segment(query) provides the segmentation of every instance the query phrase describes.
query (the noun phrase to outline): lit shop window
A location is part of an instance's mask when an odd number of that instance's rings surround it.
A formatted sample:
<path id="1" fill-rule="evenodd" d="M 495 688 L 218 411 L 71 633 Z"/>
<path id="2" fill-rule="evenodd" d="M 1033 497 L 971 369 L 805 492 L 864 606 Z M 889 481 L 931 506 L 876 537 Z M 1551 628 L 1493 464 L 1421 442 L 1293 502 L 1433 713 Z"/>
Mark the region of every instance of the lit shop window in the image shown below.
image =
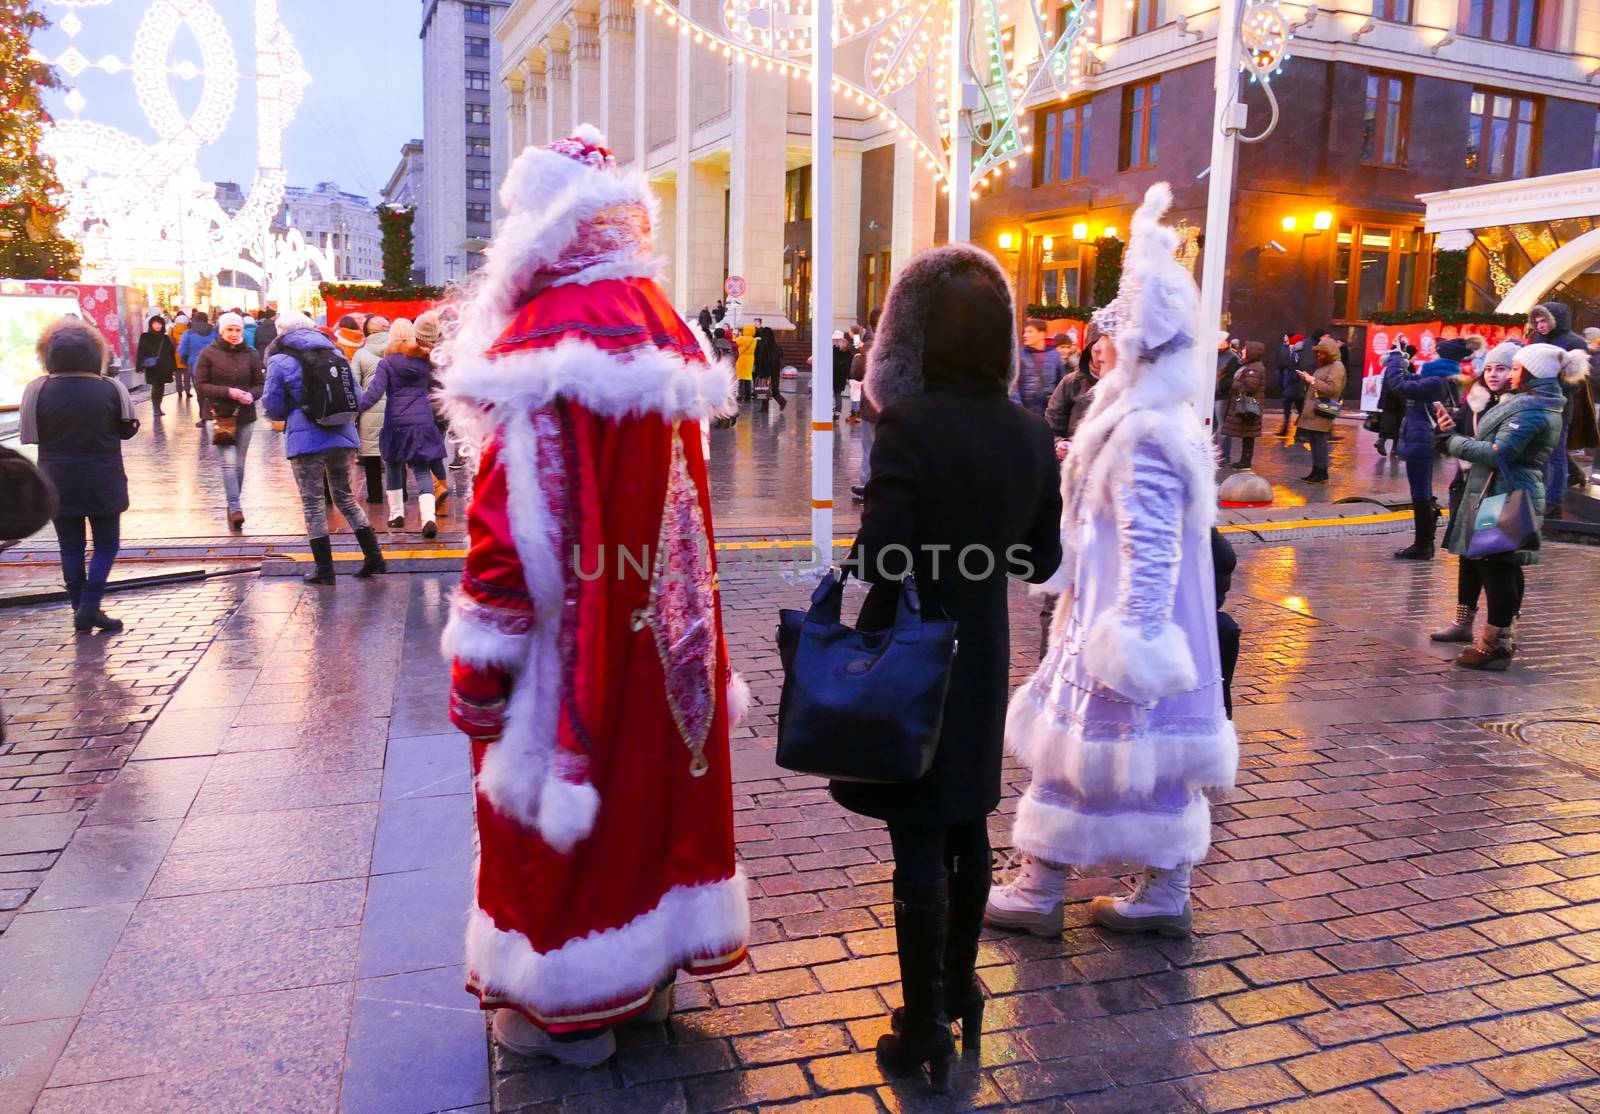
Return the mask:
<path id="1" fill-rule="evenodd" d="M 1375 311 L 1409 309 L 1423 276 L 1419 264 L 1424 235 L 1416 228 L 1341 222 L 1336 239 L 1332 309 L 1335 320 L 1364 321 Z"/>

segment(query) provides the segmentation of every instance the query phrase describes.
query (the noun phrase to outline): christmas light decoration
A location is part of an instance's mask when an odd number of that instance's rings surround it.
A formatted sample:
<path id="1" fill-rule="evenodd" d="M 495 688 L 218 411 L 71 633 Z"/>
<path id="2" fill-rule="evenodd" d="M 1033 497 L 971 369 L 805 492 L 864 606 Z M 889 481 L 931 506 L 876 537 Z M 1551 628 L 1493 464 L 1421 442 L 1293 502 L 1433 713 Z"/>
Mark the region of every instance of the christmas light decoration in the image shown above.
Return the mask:
<path id="1" fill-rule="evenodd" d="M 41 149 L 42 132 L 51 120 L 43 104 L 44 91 L 59 87 L 57 76 L 32 50 L 31 37 L 48 23 L 29 0 L 0 0 L 0 278 L 68 279 L 77 277 L 78 247 L 57 230 L 62 210 L 61 187 L 53 161 Z"/>
<path id="2" fill-rule="evenodd" d="M 282 203 L 286 182 L 281 139 L 297 110 L 309 77 L 280 17 L 279 0 L 252 0 L 254 60 L 249 79 L 253 82 L 257 169 L 243 203 L 229 212 L 217 202 L 215 187 L 201 180 L 196 164 L 199 153 L 228 130 L 238 103 L 242 76 L 230 29 L 209 0 L 149 0 L 125 58 L 107 52 L 94 61 L 79 40 L 88 28 L 84 17 L 110 0 L 49 0 L 70 10 L 59 25 L 69 42 L 53 56 L 37 55 L 75 80 L 92 69 L 110 75 L 126 74 L 155 141 L 147 142 L 83 115 L 91 107 L 82 90 L 75 87 L 63 102 L 71 116 L 58 121 L 43 143 L 56 160 L 68 189 L 68 225 L 79 231 L 87 269 L 113 281 L 128 281 L 132 270 L 172 269 L 181 272 L 185 288 L 191 274 L 211 277 L 225 269 L 270 278 L 314 269 L 330 275 L 333 268 L 302 240 L 272 236 L 269 228 Z M 172 61 L 177 37 L 185 29 L 199 45 L 200 61 Z M 174 88 L 199 82 L 198 100 L 187 114 Z"/>
<path id="3" fill-rule="evenodd" d="M 945 94 L 954 33 L 951 0 L 906 0 L 888 5 L 866 0 L 839 0 L 834 6 L 832 42 L 836 48 L 864 42 L 864 72 L 857 77 L 833 72 L 826 80 L 846 101 L 868 109 L 916 149 L 919 158 L 949 189 L 951 149 L 958 131 Z M 996 0 L 982 0 L 961 32 L 970 74 L 975 75 L 979 105 L 968 117 L 974 144 L 972 171 L 973 194 L 997 180 L 1003 164 L 1031 151 L 1020 107 L 1045 88 L 1063 94 L 1080 85 L 1084 74 L 1084 36 L 1096 0 L 1070 0 L 1066 6 L 1048 11 L 1043 0 L 1028 7 L 1040 57 L 1030 66 L 1016 62 L 1015 33 L 1006 41 Z M 648 10 L 672 28 L 740 64 L 814 82 L 809 0 L 725 0 L 719 25 L 704 24 L 664 0 L 654 0 Z M 896 101 L 924 76 L 931 76 L 938 93 L 934 135 L 925 135 L 902 114 Z M 1060 12 L 1059 34 L 1050 21 Z"/>

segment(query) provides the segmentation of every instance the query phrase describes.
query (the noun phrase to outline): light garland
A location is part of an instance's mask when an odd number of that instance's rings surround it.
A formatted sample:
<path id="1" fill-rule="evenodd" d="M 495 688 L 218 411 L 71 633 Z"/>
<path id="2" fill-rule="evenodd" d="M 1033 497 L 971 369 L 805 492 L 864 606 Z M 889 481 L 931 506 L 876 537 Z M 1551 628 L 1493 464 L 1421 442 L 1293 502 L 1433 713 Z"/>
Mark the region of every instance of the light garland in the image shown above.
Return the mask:
<path id="1" fill-rule="evenodd" d="M 254 275 L 246 255 L 272 263 L 257 269 L 268 280 L 285 272 L 281 259 L 294 258 L 296 270 L 324 270 L 304 249 L 269 233 L 286 191 L 282 136 L 296 114 L 309 77 L 280 16 L 279 0 L 253 0 L 254 72 L 258 167 L 244 203 L 231 215 L 217 204 L 214 187 L 200 179 L 196 163 L 200 151 L 225 134 L 236 109 L 241 73 L 228 27 L 209 0 L 151 0 L 142 15 L 127 61 L 109 53 L 92 62 L 77 40 L 85 25 L 79 11 L 104 5 L 110 0 L 50 0 L 71 10 L 56 24 L 70 40 L 55 58 L 38 55 L 74 80 L 89 70 L 130 75 L 140 107 L 157 140 L 147 144 L 116 128 L 81 117 L 88 104 L 80 89 L 73 88 L 63 100 L 72 117 L 59 120 L 43 142 L 57 161 L 69 196 L 70 226 L 81 229 L 85 266 L 111 278 L 123 278 L 134 269 L 166 268 L 212 275 L 224 269 Z M 170 61 L 177 34 L 186 26 L 200 46 L 201 63 Z M 173 89 L 173 82 L 202 82 L 197 106 L 186 116 Z"/>
<path id="2" fill-rule="evenodd" d="M 874 6 L 872 0 L 843 0 L 835 6 L 831 38 L 836 47 L 866 39 L 866 77 L 862 80 L 833 74 L 832 89 L 873 112 L 893 132 L 914 144 L 919 160 L 936 175 L 946 193 L 950 188 L 949 149 L 957 132 L 946 94 L 945 62 L 951 55 L 953 29 L 948 0 L 907 0 Z M 1015 39 L 1009 51 L 1002 42 L 996 0 L 986 0 L 986 64 L 968 63 L 977 78 L 984 108 L 974 115 L 973 135 L 978 148 L 972 171 L 974 197 L 1000 175 L 1001 166 L 1033 150 L 1018 109 L 1047 85 L 1060 93 L 1079 86 L 1083 78 L 1084 32 L 1095 0 L 1073 0 L 1060 34 L 1051 32 L 1043 0 L 1030 6 L 1041 57 L 1032 68 L 1015 62 Z M 663 0 L 652 0 L 649 10 L 669 26 L 736 63 L 816 82 L 811 56 L 810 6 L 807 0 L 725 0 L 721 12 L 722 28 L 704 25 Z M 936 110 L 937 146 L 921 134 L 890 102 L 929 72 L 938 75 Z"/>

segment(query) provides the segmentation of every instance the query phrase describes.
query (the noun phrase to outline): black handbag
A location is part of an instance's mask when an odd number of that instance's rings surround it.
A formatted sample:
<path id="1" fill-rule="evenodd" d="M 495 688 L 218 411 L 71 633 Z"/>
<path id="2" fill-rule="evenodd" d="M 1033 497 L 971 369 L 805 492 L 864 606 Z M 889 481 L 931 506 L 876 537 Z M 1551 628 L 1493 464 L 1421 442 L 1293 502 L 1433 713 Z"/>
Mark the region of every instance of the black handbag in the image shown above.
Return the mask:
<path id="1" fill-rule="evenodd" d="M 809 611 L 781 610 L 777 638 L 785 676 L 780 702 L 776 762 L 786 769 L 842 781 L 890 784 L 915 782 L 932 768 L 942 727 L 944 704 L 957 644 L 955 621 L 924 619 L 913 577 L 900 582 L 894 626 L 880 631 L 856 630 L 842 624 L 840 615 L 846 572 L 830 571 L 814 591 Z"/>
<path id="2" fill-rule="evenodd" d="M 1367 414 L 1363 421 L 1363 427 L 1365 431 L 1372 433 L 1379 433 L 1381 426 L 1381 412 L 1374 411 Z"/>
<path id="3" fill-rule="evenodd" d="M 1239 396 L 1234 403 L 1234 414 L 1237 418 L 1247 421 L 1259 420 L 1263 414 L 1260 402 L 1253 397 L 1253 396 Z"/>

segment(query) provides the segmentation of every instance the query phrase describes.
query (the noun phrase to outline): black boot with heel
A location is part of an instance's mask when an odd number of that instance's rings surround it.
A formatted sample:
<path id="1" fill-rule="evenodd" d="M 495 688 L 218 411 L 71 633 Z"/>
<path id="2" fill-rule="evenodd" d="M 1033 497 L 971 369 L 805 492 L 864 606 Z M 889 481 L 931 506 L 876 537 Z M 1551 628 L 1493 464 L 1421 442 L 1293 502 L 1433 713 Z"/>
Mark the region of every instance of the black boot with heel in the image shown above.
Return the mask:
<path id="1" fill-rule="evenodd" d="M 1413 504 L 1414 528 L 1414 540 L 1412 545 L 1395 552 L 1394 558 L 1404 560 L 1431 560 L 1435 554 L 1435 537 L 1436 525 L 1440 516 L 1436 499 L 1430 498 Z"/>
<path id="2" fill-rule="evenodd" d="M 980 1057 L 985 1007 L 984 993 L 975 973 L 981 931 L 991 883 L 992 865 L 988 858 L 970 863 L 958 857 L 950 868 L 947 882 L 949 906 L 943 971 L 947 1018 L 960 1020 L 962 1051 L 966 1058 Z M 892 1011 L 892 1030 L 899 1033 L 905 1026 L 904 1008 Z"/>
<path id="3" fill-rule="evenodd" d="M 877 1062 L 887 1078 L 908 1078 L 926 1071 L 933 1090 L 943 1093 L 949 1091 L 954 1045 L 945 1004 L 944 969 L 950 907 L 948 891 L 943 884 L 916 891 L 903 886 L 896 880 L 895 889 L 896 937 L 904 1006 L 899 1030 L 881 1036 L 876 1047 Z"/>

